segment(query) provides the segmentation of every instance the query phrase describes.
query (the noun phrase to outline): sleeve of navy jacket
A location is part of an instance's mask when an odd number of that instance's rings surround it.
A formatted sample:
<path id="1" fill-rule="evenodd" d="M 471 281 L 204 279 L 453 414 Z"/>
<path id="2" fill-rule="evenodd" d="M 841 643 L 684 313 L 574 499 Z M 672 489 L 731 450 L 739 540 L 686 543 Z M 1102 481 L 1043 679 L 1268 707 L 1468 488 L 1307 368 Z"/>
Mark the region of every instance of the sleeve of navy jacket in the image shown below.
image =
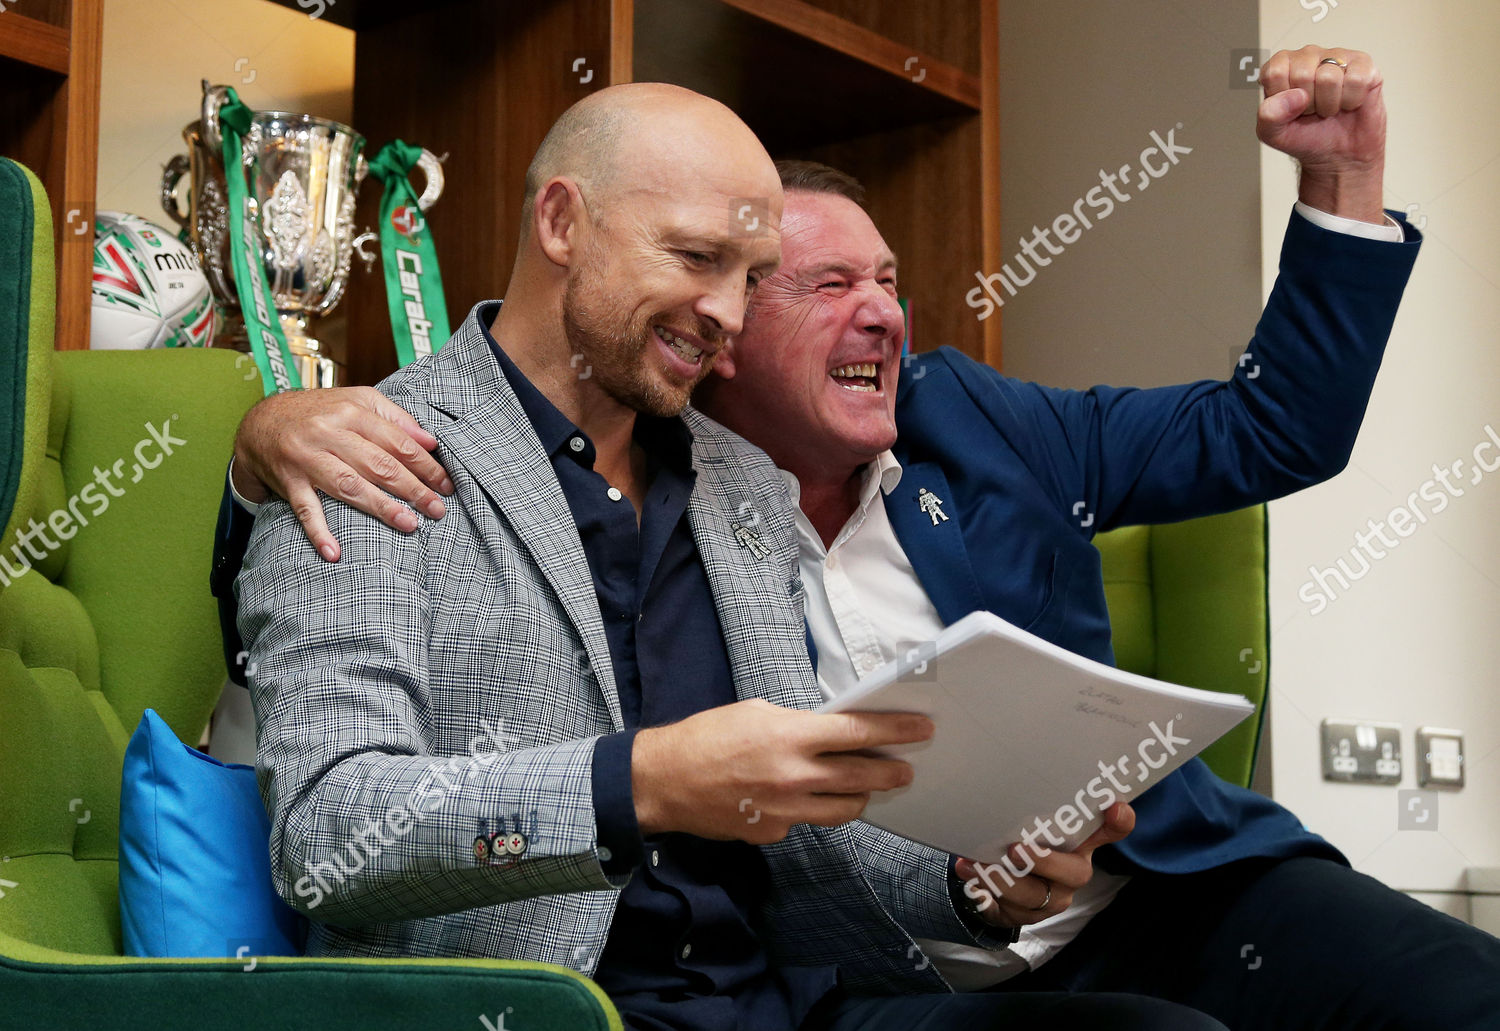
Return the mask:
<path id="1" fill-rule="evenodd" d="M 1091 534 L 1122 525 L 1169 522 L 1223 512 L 1277 498 L 1336 475 L 1347 464 L 1391 328 L 1420 244 L 1418 230 L 1403 222 L 1407 243 L 1374 241 L 1323 230 L 1294 213 L 1283 246 L 1277 282 L 1253 337 L 1230 379 L 1148 389 L 1096 387 L 1087 391 L 1062 390 L 1014 380 L 950 352 L 949 361 L 965 390 L 1061 506 L 1092 514 Z"/>

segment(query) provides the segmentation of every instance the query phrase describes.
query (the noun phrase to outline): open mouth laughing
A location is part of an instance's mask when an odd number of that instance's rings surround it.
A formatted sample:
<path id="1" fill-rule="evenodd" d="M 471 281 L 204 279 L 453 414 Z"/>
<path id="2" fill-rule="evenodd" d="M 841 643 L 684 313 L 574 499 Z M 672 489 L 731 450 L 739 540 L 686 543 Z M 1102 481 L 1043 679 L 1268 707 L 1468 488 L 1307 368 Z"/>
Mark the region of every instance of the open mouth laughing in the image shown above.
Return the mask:
<path id="1" fill-rule="evenodd" d="M 666 349 L 688 365 L 698 366 L 706 353 L 713 354 L 702 346 L 680 336 L 663 326 L 657 325 L 652 327 L 656 336 Z"/>
<path id="2" fill-rule="evenodd" d="M 829 374 L 840 386 L 847 390 L 864 393 L 875 393 L 881 391 L 879 378 L 880 364 L 875 362 L 862 362 L 845 364 L 831 370 Z"/>

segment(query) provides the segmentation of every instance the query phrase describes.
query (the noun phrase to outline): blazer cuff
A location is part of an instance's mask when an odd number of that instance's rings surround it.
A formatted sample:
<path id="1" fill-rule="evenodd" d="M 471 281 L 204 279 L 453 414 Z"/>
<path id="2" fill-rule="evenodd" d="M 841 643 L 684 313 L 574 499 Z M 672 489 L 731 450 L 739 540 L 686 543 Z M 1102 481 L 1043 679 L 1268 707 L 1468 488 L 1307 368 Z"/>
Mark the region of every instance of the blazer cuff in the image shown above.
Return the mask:
<path id="1" fill-rule="evenodd" d="M 601 736 L 596 742 L 593 754 L 592 775 L 592 795 L 594 804 L 601 866 L 605 874 L 612 878 L 625 877 L 644 860 L 644 846 L 636 815 L 632 788 L 631 765 L 634 738 L 638 728 Z"/>
<path id="2" fill-rule="evenodd" d="M 1403 242 L 1395 245 L 1386 240 L 1375 240 L 1326 229 L 1295 210 L 1290 216 L 1278 263 L 1279 274 L 1312 279 L 1324 290 L 1323 284 L 1355 288 L 1368 294 L 1395 292 L 1397 300 L 1410 277 L 1423 237 L 1417 228 L 1399 217 L 1399 213 L 1388 212 L 1402 227 Z M 1263 320 L 1274 306 L 1268 301 Z"/>
<path id="3" fill-rule="evenodd" d="M 234 585 L 242 567 L 255 516 L 237 504 L 230 475 L 226 470 L 226 479 L 216 526 L 210 575 L 210 589 L 218 604 L 222 641 L 226 666 L 231 681 L 243 687 L 247 684 L 247 654 L 237 627 L 238 603 Z"/>
<path id="4" fill-rule="evenodd" d="M 992 949 L 1007 947 L 1019 939 L 1020 927 L 1007 928 L 991 925 L 981 917 L 965 893 L 965 883 L 956 872 L 957 856 L 950 854 L 948 864 L 948 881 L 950 898 L 959 919 L 975 940 L 975 944 Z"/>

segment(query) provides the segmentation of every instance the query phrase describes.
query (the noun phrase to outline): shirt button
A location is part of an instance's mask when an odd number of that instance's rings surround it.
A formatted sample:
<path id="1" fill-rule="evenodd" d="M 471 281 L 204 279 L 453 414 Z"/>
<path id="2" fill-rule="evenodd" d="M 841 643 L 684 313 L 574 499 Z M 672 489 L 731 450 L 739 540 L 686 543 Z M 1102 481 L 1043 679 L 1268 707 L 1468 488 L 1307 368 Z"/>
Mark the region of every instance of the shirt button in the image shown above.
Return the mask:
<path id="1" fill-rule="evenodd" d="M 609 862 L 612 858 L 612 852 L 608 847 L 600 846 L 597 851 L 599 860 L 603 863 Z"/>
<path id="2" fill-rule="evenodd" d="M 572 451 L 577 452 L 581 452 L 585 447 L 585 442 L 581 437 L 575 436 L 569 440 L 569 446 Z"/>
<path id="3" fill-rule="evenodd" d="M 692 951 L 692 947 L 690 943 L 688 944 L 684 944 L 681 950 L 681 958 L 685 960 L 688 959 Z"/>
<path id="4" fill-rule="evenodd" d="M 614 487 L 610 487 L 607 491 L 607 496 L 613 501 L 619 501 L 623 496 L 621 491 Z"/>
<path id="5" fill-rule="evenodd" d="M 651 853 L 651 865 L 655 867 L 659 866 L 659 853 L 657 850 L 653 849 Z"/>

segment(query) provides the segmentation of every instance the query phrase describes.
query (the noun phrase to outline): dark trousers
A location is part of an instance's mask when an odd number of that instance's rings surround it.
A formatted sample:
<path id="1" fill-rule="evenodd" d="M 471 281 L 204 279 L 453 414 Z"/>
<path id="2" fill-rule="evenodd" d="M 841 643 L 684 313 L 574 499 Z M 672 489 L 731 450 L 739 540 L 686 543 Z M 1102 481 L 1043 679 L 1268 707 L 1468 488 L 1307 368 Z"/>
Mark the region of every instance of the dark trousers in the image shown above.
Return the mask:
<path id="1" fill-rule="evenodd" d="M 1117 994 L 1071 995 L 1060 993 L 970 993 L 908 996 L 842 996 L 830 1000 L 803 1023 L 800 1031 L 1043 1031 L 1225 1031 L 1223 1025 L 1199 1012 L 1156 999 Z"/>
<path id="2" fill-rule="evenodd" d="M 1500 941 L 1345 867 L 1323 859 L 1297 859 L 1278 862 L 1248 861 L 1194 875 L 1138 875 L 1112 904 L 1050 962 L 985 994 L 1049 991 L 1138 993 L 1181 1003 L 1215 1017 L 1236 1031 L 1334 1031 L 1462 1031 L 1500 1028 Z"/>

